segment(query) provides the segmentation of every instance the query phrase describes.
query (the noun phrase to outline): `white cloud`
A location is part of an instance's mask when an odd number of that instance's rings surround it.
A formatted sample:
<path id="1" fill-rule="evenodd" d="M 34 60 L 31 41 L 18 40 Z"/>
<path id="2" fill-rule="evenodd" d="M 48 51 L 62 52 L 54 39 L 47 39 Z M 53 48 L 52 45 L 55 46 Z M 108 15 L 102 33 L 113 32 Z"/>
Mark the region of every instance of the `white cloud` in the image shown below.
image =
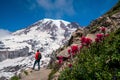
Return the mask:
<path id="1" fill-rule="evenodd" d="M 29 10 L 33 10 L 34 11 L 37 7 L 38 6 L 36 2 L 36 0 L 17 0 L 17 4 L 18 3 L 22 6 L 26 9 Z M 22 4 L 23 5 L 21 5 L 21 4 Z"/>
<path id="2" fill-rule="evenodd" d="M 52 10 L 54 5 L 54 3 L 53 3 L 49 0 L 37 0 L 38 5 L 39 5 L 45 9 L 46 10 Z"/>
<path id="3" fill-rule="evenodd" d="M 54 0 L 54 2 L 51 0 L 37 0 L 38 5 L 43 8 L 46 12 L 45 13 L 46 17 L 50 17 L 53 16 L 57 18 L 61 18 L 63 15 L 67 15 L 71 16 L 75 14 L 75 11 L 73 5 L 73 0 Z"/>
<path id="4" fill-rule="evenodd" d="M 0 30 L 0 39 L 1 39 L 7 36 L 10 36 L 11 32 L 7 30 L 1 29 Z"/>
<path id="5" fill-rule="evenodd" d="M 73 16 L 75 14 L 75 10 L 73 6 L 73 0 L 33 0 L 35 1 L 31 0 L 24 0 L 26 1 L 23 5 L 29 10 L 31 10 L 37 13 L 38 14 L 39 13 L 41 12 L 39 12 L 41 8 L 45 11 L 44 14 L 45 12 L 45 17 L 54 18 L 61 18 L 66 15 L 71 16 Z"/>

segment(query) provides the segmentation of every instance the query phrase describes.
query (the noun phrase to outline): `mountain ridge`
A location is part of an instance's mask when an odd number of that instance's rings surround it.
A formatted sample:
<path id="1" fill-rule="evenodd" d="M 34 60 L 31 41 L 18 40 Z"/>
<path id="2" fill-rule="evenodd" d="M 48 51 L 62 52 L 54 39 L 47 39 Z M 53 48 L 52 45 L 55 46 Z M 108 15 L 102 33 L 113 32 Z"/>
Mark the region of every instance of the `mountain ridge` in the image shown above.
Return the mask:
<path id="1" fill-rule="evenodd" d="M 6 59 L 12 59 L 20 57 L 24 57 L 19 60 L 21 61 L 18 61 L 18 64 L 16 64 L 17 63 L 17 59 L 15 63 L 17 66 L 18 65 L 20 65 L 20 68 L 24 68 L 28 66 L 28 67 L 32 67 L 33 62 L 34 58 L 34 54 L 33 54 L 38 48 L 41 52 L 43 57 L 42 56 L 41 63 L 41 67 L 46 67 L 49 62 L 50 58 L 50 53 L 51 55 L 52 51 L 58 49 L 58 48 L 63 46 L 63 44 L 65 44 L 70 37 L 72 33 L 73 32 L 78 28 L 82 29 L 78 24 L 74 23 L 72 23 L 65 21 L 49 19 L 43 19 L 45 20 L 41 20 L 26 28 L 21 30 L 15 31 L 17 32 L 12 33 L 12 35 L 3 39 L 0 43 L 2 48 L 0 48 L 0 61 L 5 62 L 6 62 Z M 0 68 L 1 72 L 3 71 L 4 73 L 4 69 L 1 68 Z M 29 61 L 25 63 L 26 62 L 29 58 Z M 19 62 L 22 61 L 21 64 Z M 7 67 L 12 67 L 10 66 L 9 66 Z M 6 54 L 1 54 L 4 53 Z M 2 67 L 4 68 L 4 66 Z M 7 69 L 6 67 L 5 69 Z M 1 75 L 2 77 L 2 74 Z"/>

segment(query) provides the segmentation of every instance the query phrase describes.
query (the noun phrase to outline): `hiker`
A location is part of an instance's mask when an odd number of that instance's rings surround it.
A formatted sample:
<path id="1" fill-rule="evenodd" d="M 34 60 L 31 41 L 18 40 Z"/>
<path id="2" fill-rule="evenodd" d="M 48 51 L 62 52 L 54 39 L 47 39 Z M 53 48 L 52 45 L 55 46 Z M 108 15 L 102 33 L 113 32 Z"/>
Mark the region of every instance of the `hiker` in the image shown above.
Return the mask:
<path id="1" fill-rule="evenodd" d="M 33 67 L 33 71 L 34 69 L 36 64 L 38 63 L 38 70 L 40 70 L 40 61 L 41 57 L 42 57 L 40 52 L 39 51 L 38 49 L 37 52 L 35 54 L 35 61 Z"/>

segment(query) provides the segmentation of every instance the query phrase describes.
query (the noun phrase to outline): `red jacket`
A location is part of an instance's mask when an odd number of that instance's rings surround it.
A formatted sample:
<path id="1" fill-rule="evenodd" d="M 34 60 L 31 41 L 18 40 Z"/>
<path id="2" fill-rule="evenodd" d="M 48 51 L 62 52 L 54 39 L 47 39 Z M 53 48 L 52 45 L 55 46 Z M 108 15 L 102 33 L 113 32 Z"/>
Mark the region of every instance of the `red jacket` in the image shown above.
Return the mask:
<path id="1" fill-rule="evenodd" d="M 39 59 L 39 55 L 42 54 L 40 52 L 36 52 L 35 57 L 36 61 L 37 60 Z"/>

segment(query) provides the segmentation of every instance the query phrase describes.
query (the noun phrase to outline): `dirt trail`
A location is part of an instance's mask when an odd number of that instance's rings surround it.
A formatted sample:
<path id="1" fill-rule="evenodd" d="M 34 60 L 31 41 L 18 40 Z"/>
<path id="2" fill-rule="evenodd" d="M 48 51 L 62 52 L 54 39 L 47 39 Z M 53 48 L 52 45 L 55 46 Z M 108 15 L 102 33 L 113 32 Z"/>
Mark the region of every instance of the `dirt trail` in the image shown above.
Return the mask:
<path id="1" fill-rule="evenodd" d="M 20 80 L 48 80 L 48 77 L 51 71 L 50 69 L 41 68 L 38 72 L 38 70 L 33 70 L 31 69 L 27 70 L 27 73 L 29 74 L 25 75 L 25 71 L 23 76 L 23 73 Z"/>

